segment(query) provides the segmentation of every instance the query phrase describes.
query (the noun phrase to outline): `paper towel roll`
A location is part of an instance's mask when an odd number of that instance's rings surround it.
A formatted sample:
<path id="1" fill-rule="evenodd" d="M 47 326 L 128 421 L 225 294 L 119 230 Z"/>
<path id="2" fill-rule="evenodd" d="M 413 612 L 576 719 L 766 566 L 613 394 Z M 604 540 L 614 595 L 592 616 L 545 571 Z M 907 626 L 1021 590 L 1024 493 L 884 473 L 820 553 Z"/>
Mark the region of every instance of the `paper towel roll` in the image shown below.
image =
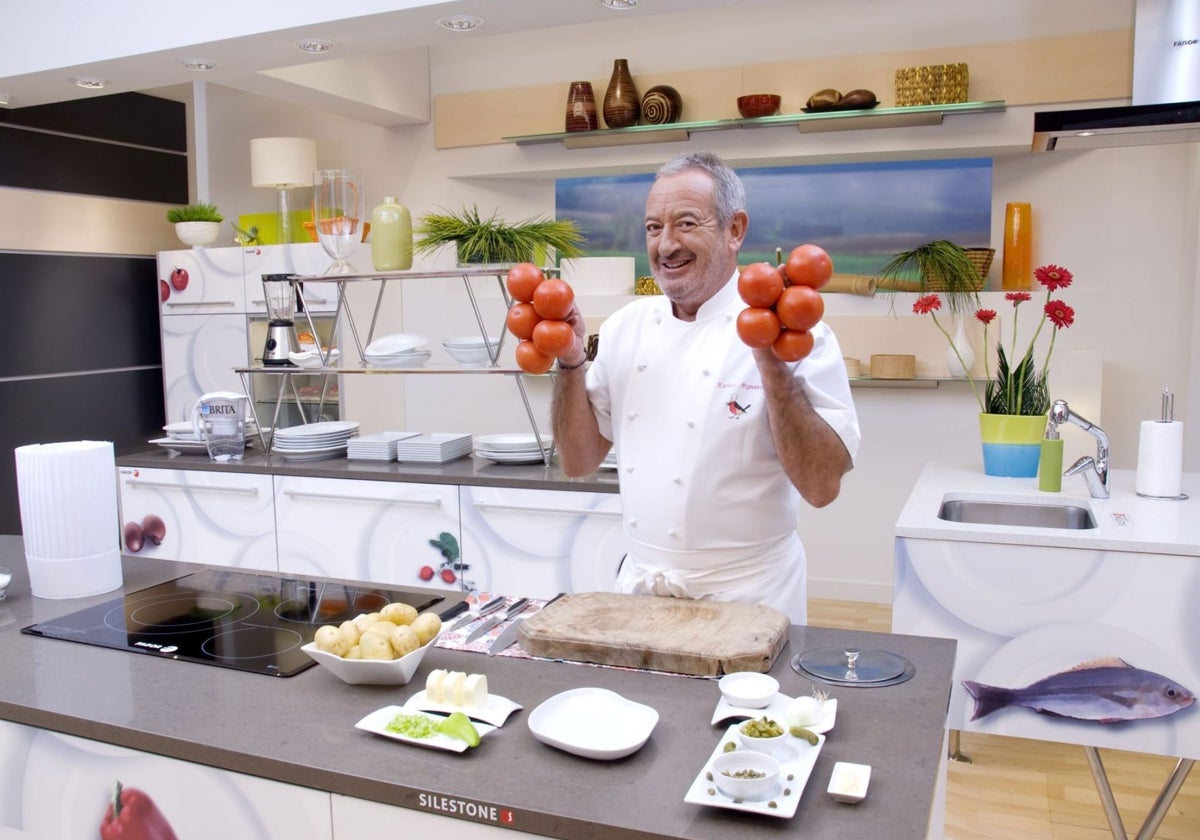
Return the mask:
<path id="1" fill-rule="evenodd" d="M 51 598 L 85 597 L 115 590 L 122 584 L 115 456 L 112 442 L 80 441 L 21 446 L 14 450 L 23 539 L 32 592 L 36 597 Z"/>
<path id="2" fill-rule="evenodd" d="M 1135 486 L 1136 492 L 1142 496 L 1173 498 L 1180 496 L 1182 492 L 1183 430 L 1181 422 L 1143 421 L 1140 426 L 1139 446 Z"/>

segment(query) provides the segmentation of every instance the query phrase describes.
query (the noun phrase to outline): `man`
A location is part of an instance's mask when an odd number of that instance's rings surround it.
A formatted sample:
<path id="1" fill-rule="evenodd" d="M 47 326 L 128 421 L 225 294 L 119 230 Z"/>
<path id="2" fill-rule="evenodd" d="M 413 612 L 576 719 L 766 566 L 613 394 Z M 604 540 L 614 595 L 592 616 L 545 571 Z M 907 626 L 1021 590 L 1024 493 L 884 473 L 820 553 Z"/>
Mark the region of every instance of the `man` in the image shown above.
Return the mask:
<path id="1" fill-rule="evenodd" d="M 616 444 L 625 529 L 633 545 L 618 574 L 618 591 L 770 604 L 797 623 L 806 623 L 806 562 L 796 530 L 800 498 L 819 508 L 835 500 L 859 446 L 859 428 L 840 351 L 831 330 L 822 323 L 815 327 L 813 352 L 799 363 L 782 363 L 769 348 L 752 350 L 737 337 L 734 319 L 744 306 L 737 291 L 738 254 L 749 224 L 741 180 L 714 154 L 683 155 L 667 163 L 657 174 L 646 203 L 645 230 L 652 273 L 665 294 L 633 302 L 603 322 L 596 361 L 584 370 L 583 319 L 576 308 L 568 318 L 578 336 L 573 349 L 559 360 L 552 405 L 553 428 L 562 468 L 570 475 L 584 475 L 597 468 L 611 447 Z"/>

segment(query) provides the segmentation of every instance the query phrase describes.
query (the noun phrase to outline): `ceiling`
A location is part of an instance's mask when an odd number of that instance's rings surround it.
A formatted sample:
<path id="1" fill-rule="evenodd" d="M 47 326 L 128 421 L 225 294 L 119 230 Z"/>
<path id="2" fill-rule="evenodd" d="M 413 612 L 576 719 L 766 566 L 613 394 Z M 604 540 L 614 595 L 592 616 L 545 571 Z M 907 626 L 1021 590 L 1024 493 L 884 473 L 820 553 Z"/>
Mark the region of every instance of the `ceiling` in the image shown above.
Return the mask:
<path id="1" fill-rule="evenodd" d="M 108 0 L 104 3 L 81 4 L 76 0 L 42 0 L 7 7 L 0 37 L 0 107 L 18 108 L 127 91 L 146 91 L 168 96 L 191 90 L 190 82 L 205 81 L 385 126 L 417 122 L 428 119 L 428 51 L 442 45 L 552 27 L 643 18 L 649 27 L 664 22 L 663 16 L 724 7 L 728 0 L 638 0 L 633 8 L 610 10 L 599 0 L 338 0 L 289 0 L 288 5 L 208 0 L 204 3 L 180 4 L 149 0 Z M 469 15 L 483 18 L 482 26 L 471 32 L 450 31 L 435 24 L 439 17 Z M 334 47 L 320 56 L 303 53 L 295 43 L 304 40 L 328 40 Z M 397 97 L 396 78 L 415 78 L 422 89 Z M 382 74 L 392 82 L 388 85 L 342 84 L 337 79 L 368 79 Z M 197 60 L 212 62 L 216 67 L 203 73 L 187 69 L 183 63 Z M 86 89 L 76 86 L 74 79 L 103 79 L 103 89 Z M 418 65 L 426 72 L 412 76 L 402 70 Z M 414 97 L 423 107 L 412 108 Z"/>

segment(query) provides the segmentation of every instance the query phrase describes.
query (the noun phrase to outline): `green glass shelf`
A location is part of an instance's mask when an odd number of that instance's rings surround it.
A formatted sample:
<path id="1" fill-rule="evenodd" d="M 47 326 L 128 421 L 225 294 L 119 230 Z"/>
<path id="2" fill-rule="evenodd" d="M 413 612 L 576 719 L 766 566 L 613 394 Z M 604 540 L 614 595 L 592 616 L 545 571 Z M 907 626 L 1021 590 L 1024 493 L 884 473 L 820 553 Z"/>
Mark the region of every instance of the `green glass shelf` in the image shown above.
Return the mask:
<path id="1" fill-rule="evenodd" d="M 729 119 L 672 123 L 660 125 L 640 125 L 627 128 L 504 137 L 505 141 L 521 145 L 561 143 L 568 149 L 589 148 L 686 140 L 693 132 L 786 126 L 794 126 L 802 133 L 940 125 L 945 116 L 1005 111 L 1005 101 L 988 101 L 934 105 L 786 114 L 750 119 Z"/>

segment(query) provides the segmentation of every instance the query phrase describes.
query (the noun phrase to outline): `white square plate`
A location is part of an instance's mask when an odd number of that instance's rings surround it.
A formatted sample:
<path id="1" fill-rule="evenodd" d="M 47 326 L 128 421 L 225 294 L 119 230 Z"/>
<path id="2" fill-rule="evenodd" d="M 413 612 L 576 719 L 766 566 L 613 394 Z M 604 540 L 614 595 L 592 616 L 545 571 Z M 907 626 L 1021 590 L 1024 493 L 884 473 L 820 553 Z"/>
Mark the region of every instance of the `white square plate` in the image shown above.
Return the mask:
<path id="1" fill-rule="evenodd" d="M 528 725 L 535 738 L 549 745 L 570 753 L 593 759 L 611 760 L 633 754 L 646 743 L 659 718 L 658 712 L 651 707 L 635 702 L 607 689 L 584 687 L 562 692 L 545 700 L 529 716 Z"/>
<path id="2" fill-rule="evenodd" d="M 448 715 L 424 712 L 415 712 L 411 709 L 393 705 L 382 708 L 367 715 L 355 724 L 356 728 L 395 740 L 426 747 L 456 752 L 464 752 L 468 747 L 467 742 L 437 732 L 429 738 L 415 738 L 387 729 L 388 723 L 398 714 L 424 714 L 437 720 L 444 720 Z M 495 727 L 485 723 L 473 722 L 481 739 L 488 733 L 494 731 Z"/>

